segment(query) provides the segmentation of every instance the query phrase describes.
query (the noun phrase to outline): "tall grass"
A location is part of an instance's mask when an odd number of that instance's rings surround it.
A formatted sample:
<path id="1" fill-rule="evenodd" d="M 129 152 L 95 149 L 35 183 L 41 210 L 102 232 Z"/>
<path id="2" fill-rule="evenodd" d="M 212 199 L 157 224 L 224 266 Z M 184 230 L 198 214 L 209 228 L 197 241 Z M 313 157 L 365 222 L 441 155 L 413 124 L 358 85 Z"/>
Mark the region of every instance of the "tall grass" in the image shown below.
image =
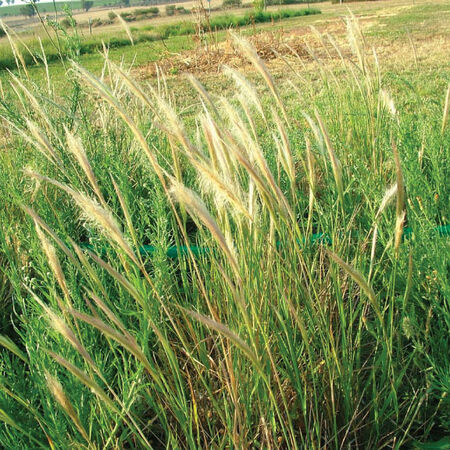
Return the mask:
<path id="1" fill-rule="evenodd" d="M 317 59 L 320 81 L 293 85 L 289 96 L 246 41 L 234 34 L 235 44 L 255 67 L 264 96 L 242 75 L 229 68 L 224 71 L 236 82 L 233 98 L 217 97 L 192 79 L 202 109 L 192 118 L 179 113 L 175 94 L 162 76 L 155 85 L 137 83 L 127 69 L 106 60 L 99 78 L 74 63 L 67 73 L 83 88 L 69 105 L 23 76 L 11 79 L 12 87 L 2 98 L 3 137 L 15 143 L 1 154 L 0 258 L 6 286 L 1 292 L 11 301 L 9 338 L 1 338 L 0 441 L 5 448 L 55 447 L 60 448 L 244 448 L 400 448 L 417 440 L 437 439 L 448 430 L 448 260 L 442 255 L 448 242 L 432 233 L 448 217 L 445 152 L 450 136 L 443 124 L 445 88 L 436 104 L 426 105 L 420 121 L 389 96 L 377 58 L 367 47 L 355 18 L 347 19 L 350 57 L 333 40 L 319 34 L 330 55 L 342 57 L 339 78 L 328 63 Z M 180 258 L 169 260 L 165 251 L 171 245 L 179 248 Z M 402 240 L 401 229 L 406 222 L 414 236 Z M 138 250 L 149 243 L 157 250 L 150 255 Z"/>

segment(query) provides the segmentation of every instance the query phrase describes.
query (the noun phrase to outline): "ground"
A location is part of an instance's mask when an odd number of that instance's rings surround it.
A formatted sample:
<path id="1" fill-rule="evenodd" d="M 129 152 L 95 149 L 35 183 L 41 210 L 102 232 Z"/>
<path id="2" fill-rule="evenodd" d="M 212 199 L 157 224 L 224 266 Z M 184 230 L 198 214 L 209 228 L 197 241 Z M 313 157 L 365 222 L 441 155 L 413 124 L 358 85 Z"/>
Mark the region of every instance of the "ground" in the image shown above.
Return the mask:
<path id="1" fill-rule="evenodd" d="M 340 60 L 339 55 L 327 39 L 321 40 L 312 28 L 316 29 L 321 35 L 331 35 L 337 44 L 344 47 L 347 54 L 351 51 L 346 42 L 347 31 L 343 18 L 350 11 L 357 17 L 368 43 L 375 49 L 381 65 L 386 69 L 397 72 L 412 71 L 435 76 L 440 73 L 448 73 L 450 65 L 450 3 L 446 1 L 422 2 L 390 1 L 351 3 L 343 7 L 326 3 L 320 4 L 321 15 L 284 20 L 279 24 L 266 24 L 258 26 L 258 32 L 251 39 L 259 54 L 268 64 L 274 75 L 282 75 L 295 69 L 310 72 L 316 71 L 316 58 L 324 58 L 337 66 Z M 175 55 L 162 55 L 157 64 L 169 75 L 188 73 L 193 73 L 202 79 L 209 79 L 213 83 L 223 64 L 239 67 L 246 63 L 233 48 L 228 37 L 222 33 L 218 43 L 198 46 L 192 50 L 180 52 Z M 141 79 L 155 76 L 155 61 L 148 64 L 139 64 L 135 71 Z M 247 70 L 251 70 L 247 63 Z"/>
<path id="2" fill-rule="evenodd" d="M 266 47 L 265 56 L 271 58 L 273 67 L 280 64 L 280 58 L 274 58 L 269 48 L 271 42 L 275 43 L 279 53 L 281 47 L 286 49 L 282 53 L 290 53 L 283 44 L 287 39 L 295 48 L 304 47 L 305 41 L 319 52 L 321 45 L 317 45 L 316 38 L 309 28 L 313 26 L 323 33 L 330 33 L 339 40 L 345 39 L 345 26 L 341 18 L 350 11 L 358 17 L 367 38 L 376 47 L 378 56 L 388 63 L 401 64 L 407 68 L 420 63 L 424 68 L 437 67 L 445 68 L 448 64 L 450 33 L 450 2 L 443 0 L 414 2 L 402 0 L 370 2 L 357 2 L 344 5 L 325 3 L 317 4 L 323 14 L 312 16 L 288 19 L 278 23 L 261 24 L 255 29 L 250 28 L 248 32 L 265 32 L 261 45 Z M 168 39 L 165 43 L 159 42 L 137 44 L 135 48 L 129 47 L 112 50 L 110 54 L 112 58 L 123 58 L 127 64 L 134 60 L 138 71 L 143 75 L 147 70 L 151 75 L 153 68 L 145 68 L 146 64 L 163 59 L 162 65 L 172 74 L 185 71 L 208 72 L 218 72 L 220 63 L 229 58 L 223 54 L 227 44 L 215 45 L 210 42 L 226 40 L 226 33 L 220 31 L 214 39 L 210 40 L 207 50 L 190 36 L 179 36 Z M 191 16 L 180 16 L 164 17 L 130 23 L 133 34 L 139 36 L 140 31 L 151 25 L 191 20 Z M 127 37 L 121 24 L 115 24 L 92 29 L 96 40 L 107 42 L 113 36 Z M 106 17 L 109 10 L 103 8 L 87 12 L 76 12 L 75 17 L 79 24 L 87 21 L 89 17 Z M 38 35 L 45 40 L 41 27 L 37 25 L 20 34 L 21 38 L 29 42 Z M 96 55 L 86 55 L 80 59 L 88 68 L 102 67 Z M 0 53 L 9 53 L 9 45 L 5 37 L 0 42 Z M 80 32 L 86 40 L 92 39 L 83 27 Z M 226 11 L 231 14 L 249 12 L 245 9 Z M 204 51 L 208 52 L 208 67 L 204 67 Z M 302 51 L 306 64 L 310 56 L 307 51 Z M 195 2 L 184 2 L 184 7 L 191 8 Z M 211 4 L 214 8 L 220 5 L 220 1 L 213 0 Z M 223 11 L 214 11 L 212 16 L 223 14 Z M 22 30 L 22 24 L 9 23 L 18 26 L 18 31 Z M 293 65 L 296 58 L 288 58 Z M 9 17 L 6 22 L 17 20 Z M 304 4 L 292 7 L 303 8 Z M 175 53 L 177 57 L 170 57 L 171 53 Z"/>

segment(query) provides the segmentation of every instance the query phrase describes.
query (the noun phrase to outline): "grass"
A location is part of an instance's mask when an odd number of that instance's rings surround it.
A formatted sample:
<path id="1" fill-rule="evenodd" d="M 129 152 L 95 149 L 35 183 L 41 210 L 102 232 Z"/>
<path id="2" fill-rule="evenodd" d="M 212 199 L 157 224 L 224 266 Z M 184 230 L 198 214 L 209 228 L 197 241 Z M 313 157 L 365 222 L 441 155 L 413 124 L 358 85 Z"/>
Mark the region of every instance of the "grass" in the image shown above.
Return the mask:
<path id="1" fill-rule="evenodd" d="M 307 9 L 284 9 L 270 12 L 260 11 L 246 14 L 242 16 L 232 15 L 215 16 L 201 26 L 206 30 L 223 30 L 231 28 L 236 28 L 249 26 L 253 24 L 257 24 L 278 21 L 289 18 L 299 17 L 320 14 L 320 10 L 313 8 Z M 149 26 L 142 29 L 149 30 L 153 30 L 159 35 L 163 37 L 194 34 L 196 33 L 196 25 L 192 22 L 185 22 L 163 25 L 156 27 Z"/>
<path id="2" fill-rule="evenodd" d="M 70 0 L 68 1 L 63 1 L 40 3 L 36 3 L 37 8 L 40 13 L 50 13 L 54 12 L 56 7 L 56 11 L 63 11 L 65 5 L 69 6 L 73 10 L 77 10 L 82 9 L 82 1 L 77 1 Z M 0 17 L 3 17 L 20 15 L 20 10 L 23 5 L 16 4 L 18 5 L 5 5 L 0 8 Z M 119 4 L 119 2 L 110 0 L 94 0 L 94 7 L 105 6 L 115 6 Z M 131 6 L 139 4 L 139 2 L 135 1 L 130 1 Z"/>
<path id="3" fill-rule="evenodd" d="M 235 46 L 254 68 L 244 75 L 228 69 L 229 86 L 224 95 L 217 75 L 208 93 L 194 79 L 191 86 L 162 78 L 150 84 L 133 81 L 133 75 L 107 58 L 95 75 L 78 64 L 59 69 L 66 79 L 64 96 L 55 86 L 59 73 L 34 82 L 22 67 L 1 94 L 2 138 L 6 148 L 0 155 L 0 264 L 2 304 L 0 374 L 0 442 L 4 448 L 151 448 L 342 448 L 413 447 L 417 442 L 440 441 L 449 433 L 448 358 L 449 313 L 448 240 L 432 230 L 448 223 L 448 148 L 450 141 L 448 118 L 448 73 L 436 71 L 434 78 L 425 75 L 420 58 L 416 72 L 395 73 L 381 66 L 355 20 L 347 17 L 349 43 L 340 42 L 333 48 L 324 33 L 310 70 L 294 67 L 291 79 L 272 76 L 243 37 L 233 36 Z M 173 245 L 183 250 L 195 245 L 209 250 L 168 259 L 165 251 Z M 151 256 L 137 252 L 145 244 L 155 248 Z M 312 239 L 321 232 L 330 239 Z M 413 232 L 403 237 L 405 226 Z"/>
<path id="4" fill-rule="evenodd" d="M 27 66 L 35 64 L 43 65 L 42 47 L 48 63 L 74 57 L 74 50 L 78 56 L 97 54 L 102 50 L 104 44 L 111 49 L 130 47 L 134 44 L 144 44 L 147 48 L 149 43 L 157 42 L 170 37 L 191 35 L 196 33 L 196 25 L 191 21 L 181 21 L 175 23 L 156 26 L 148 26 L 133 30 L 133 44 L 125 33 L 123 37 L 118 37 L 112 33 L 101 34 L 94 36 L 83 37 L 75 30 L 59 30 L 59 34 L 64 38 L 57 41 L 45 37 L 41 39 L 42 45 L 33 37 L 18 42 L 18 47 Z M 212 30 L 216 31 L 248 26 L 252 24 L 266 23 L 290 18 L 321 14 L 319 9 L 310 8 L 293 10 L 289 9 L 269 12 L 259 12 L 252 14 L 248 13 L 243 16 L 226 15 L 213 17 L 209 22 L 205 22 L 200 25 L 205 31 Z M 10 49 L 9 42 L 5 41 L 0 47 L 0 70 L 16 68 L 16 59 Z M 71 49 L 76 41 L 76 50 Z"/>

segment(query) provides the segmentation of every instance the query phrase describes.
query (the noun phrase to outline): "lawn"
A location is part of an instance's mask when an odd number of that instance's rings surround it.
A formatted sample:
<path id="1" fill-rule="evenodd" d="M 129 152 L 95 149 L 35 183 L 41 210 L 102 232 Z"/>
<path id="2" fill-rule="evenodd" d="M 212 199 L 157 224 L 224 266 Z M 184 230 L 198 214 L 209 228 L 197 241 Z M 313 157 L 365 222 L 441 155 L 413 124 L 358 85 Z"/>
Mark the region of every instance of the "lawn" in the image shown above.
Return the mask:
<path id="1" fill-rule="evenodd" d="M 105 54 L 81 51 L 82 45 L 101 38 L 49 32 L 65 48 L 63 59 L 21 67 L 0 74 L 0 202 L 0 445 L 6 448 L 447 448 L 450 434 L 449 373 L 449 208 L 450 82 L 448 2 L 395 0 L 341 5 L 320 4 L 321 14 L 252 24 L 230 33 L 222 30 L 144 41 L 146 23 L 131 31 L 135 44 L 131 45 L 126 32 L 105 32 L 103 40 L 125 39 Z M 3 46 L 0 61 L 12 57 Z"/>

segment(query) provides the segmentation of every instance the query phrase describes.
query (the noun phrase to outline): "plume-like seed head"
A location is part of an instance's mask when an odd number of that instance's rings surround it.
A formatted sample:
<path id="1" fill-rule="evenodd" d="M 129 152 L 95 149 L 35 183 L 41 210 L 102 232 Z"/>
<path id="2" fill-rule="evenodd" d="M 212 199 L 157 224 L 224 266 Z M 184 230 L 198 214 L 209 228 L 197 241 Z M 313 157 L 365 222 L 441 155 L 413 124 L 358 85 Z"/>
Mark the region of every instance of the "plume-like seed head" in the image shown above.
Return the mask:
<path id="1" fill-rule="evenodd" d="M 102 204 L 106 206 L 106 203 L 98 185 L 98 183 L 88 159 L 80 138 L 74 136 L 66 127 L 66 136 L 68 147 L 70 151 L 75 157 L 78 163 L 86 175 L 94 191 Z"/>
<path id="2" fill-rule="evenodd" d="M 393 199 L 396 196 L 398 188 L 397 183 L 394 183 L 391 187 L 387 189 L 380 204 L 380 206 L 376 214 L 375 219 L 376 220 L 378 219 L 383 212 L 387 206 Z"/>
<path id="3" fill-rule="evenodd" d="M 82 210 L 86 218 L 93 221 L 102 230 L 114 241 L 118 244 L 121 249 L 137 264 L 139 263 L 134 253 L 122 232 L 117 222 L 112 215 L 110 211 L 104 208 L 87 196 L 78 192 L 73 192 L 73 198 Z"/>
<path id="4" fill-rule="evenodd" d="M 48 388 L 51 393 L 57 402 L 63 409 L 73 422 L 85 440 L 90 444 L 90 440 L 86 431 L 82 424 L 76 411 L 69 399 L 65 393 L 61 384 L 58 379 L 53 376 L 49 373 L 45 371 L 45 376 Z"/>
<path id="5" fill-rule="evenodd" d="M 42 247 L 47 257 L 50 266 L 58 283 L 63 291 L 67 302 L 70 304 L 70 295 L 67 286 L 66 280 L 54 247 L 47 238 L 39 225 L 37 221 L 35 221 L 35 226 L 37 234 L 41 242 Z"/>
<path id="6" fill-rule="evenodd" d="M 170 192 L 177 202 L 183 205 L 193 217 L 197 219 L 206 226 L 227 257 L 229 262 L 236 274 L 238 274 L 238 265 L 236 259 L 235 253 L 230 242 L 228 242 L 216 222 L 207 209 L 203 201 L 190 189 L 174 180 L 173 180 Z"/>

